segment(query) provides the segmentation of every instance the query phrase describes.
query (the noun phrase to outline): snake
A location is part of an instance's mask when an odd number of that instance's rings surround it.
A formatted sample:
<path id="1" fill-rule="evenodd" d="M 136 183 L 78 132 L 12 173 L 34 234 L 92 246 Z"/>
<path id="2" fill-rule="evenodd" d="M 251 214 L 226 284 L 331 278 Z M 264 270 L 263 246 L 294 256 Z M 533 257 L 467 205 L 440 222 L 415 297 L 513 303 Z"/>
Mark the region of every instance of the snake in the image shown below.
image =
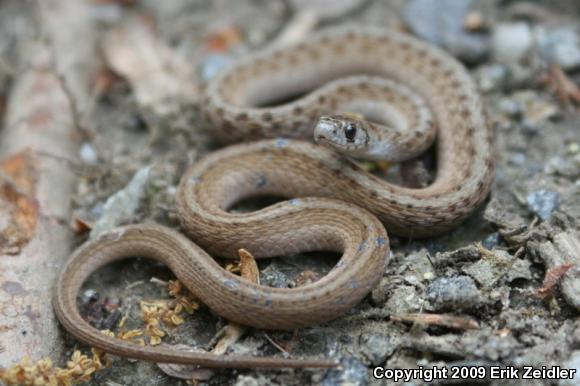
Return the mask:
<path id="1" fill-rule="evenodd" d="M 302 367 L 336 367 L 335 359 L 262 357 L 189 352 L 158 346 L 140 346 L 104 335 L 82 319 L 75 302 L 83 282 L 98 268 L 125 257 L 147 257 L 165 263 L 191 292 L 217 314 L 236 323 L 266 329 L 293 329 L 323 323 L 340 316 L 362 300 L 384 275 L 390 254 L 388 233 L 417 238 L 441 234 L 460 224 L 487 198 L 494 175 L 493 131 L 474 83 L 463 65 L 440 49 L 403 33 L 369 28 L 343 29 L 317 32 L 296 45 L 273 48 L 248 55 L 207 83 L 201 105 L 204 121 L 227 146 L 205 156 L 183 174 L 176 195 L 176 210 L 183 233 L 157 224 L 137 224 L 114 229 L 80 246 L 66 263 L 57 282 L 53 303 L 56 315 L 65 329 L 79 340 L 110 353 L 150 361 L 237 368 Z M 249 250 L 257 259 L 325 249 L 342 254 L 335 266 L 319 281 L 295 288 L 263 287 L 224 270 L 211 256 L 235 258 L 240 247 Z M 393 184 L 367 171 L 355 158 L 406 160 L 431 146 L 435 147 L 437 169 L 433 184 L 423 188 L 410 188 Z M 284 200 L 254 211 L 242 212 L 231 210 L 240 200 L 271 194 Z"/>

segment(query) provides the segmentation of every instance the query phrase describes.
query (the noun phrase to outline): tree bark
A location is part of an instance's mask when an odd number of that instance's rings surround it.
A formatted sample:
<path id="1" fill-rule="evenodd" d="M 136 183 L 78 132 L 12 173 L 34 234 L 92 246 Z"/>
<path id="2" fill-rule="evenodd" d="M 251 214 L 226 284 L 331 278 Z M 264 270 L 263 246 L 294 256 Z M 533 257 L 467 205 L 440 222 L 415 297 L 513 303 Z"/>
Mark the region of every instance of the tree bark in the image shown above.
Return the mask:
<path id="1" fill-rule="evenodd" d="M 3 131 L 0 138 L 0 255 L 0 367 L 6 367 L 27 355 L 34 360 L 50 354 L 59 354 L 62 344 L 51 304 L 52 289 L 61 266 L 70 252 L 71 231 L 68 225 L 71 197 L 75 187 L 75 177 L 72 166 L 78 151 L 80 116 L 90 103 L 90 86 L 96 70 L 93 24 L 86 3 L 73 0 L 44 0 L 38 2 L 41 23 L 39 39 L 25 48 L 23 57 L 27 62 L 22 64 L 9 95 Z"/>

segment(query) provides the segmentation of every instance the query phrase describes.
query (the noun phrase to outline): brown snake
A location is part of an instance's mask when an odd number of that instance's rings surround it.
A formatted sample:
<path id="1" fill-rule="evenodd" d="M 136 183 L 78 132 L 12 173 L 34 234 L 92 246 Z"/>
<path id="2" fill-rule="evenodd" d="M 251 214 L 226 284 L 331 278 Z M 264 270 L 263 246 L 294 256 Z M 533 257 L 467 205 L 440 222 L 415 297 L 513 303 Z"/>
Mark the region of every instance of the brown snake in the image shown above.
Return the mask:
<path id="1" fill-rule="evenodd" d="M 281 136 L 311 139 L 313 126 L 321 113 L 327 114 L 346 100 L 377 95 L 371 87 L 322 86 L 336 78 L 353 75 L 379 76 L 391 79 L 423 98 L 434 120 L 423 119 L 423 123 L 436 126 L 437 174 L 434 184 L 422 189 L 411 189 L 391 184 L 370 174 L 332 150 L 295 139 L 275 139 L 231 146 L 212 153 L 190 168 L 181 180 L 177 195 L 177 208 L 183 229 L 202 249 L 177 232 L 158 225 L 136 225 L 120 228 L 86 243 L 75 252 L 64 268 L 57 285 L 54 303 L 56 314 L 65 328 L 81 341 L 115 354 L 159 362 L 190 363 L 208 367 L 321 367 L 337 365 L 333 360 L 268 358 L 245 356 L 217 356 L 207 353 L 193 353 L 158 347 L 143 347 L 103 335 L 81 318 L 76 305 L 77 294 L 84 280 L 99 267 L 118 259 L 135 256 L 149 257 L 167 264 L 189 290 L 219 315 L 241 324 L 270 329 L 291 329 L 323 322 L 343 313 L 361 300 L 383 275 L 389 252 L 387 235 L 378 218 L 391 233 L 416 237 L 435 235 L 450 229 L 466 218 L 487 197 L 493 176 L 492 132 L 485 119 L 481 101 L 467 72 L 457 61 L 438 49 L 405 35 L 371 30 L 323 32 L 292 48 L 276 49 L 249 57 L 211 81 L 206 90 L 203 106 L 207 119 L 223 140 L 232 141 Z M 223 270 L 207 253 L 233 258 L 239 248 L 246 248 L 259 258 L 318 250 L 342 252 L 342 257 L 329 274 L 317 282 L 293 289 L 261 287 Z M 266 194 L 293 198 L 251 213 L 232 213 L 227 210 L 240 199 Z M 291 102 L 268 107 L 274 103 L 319 87 L 323 88 Z M 405 105 L 390 86 L 386 100 L 396 106 Z M 410 136 L 401 132 L 412 149 L 426 135 Z"/>

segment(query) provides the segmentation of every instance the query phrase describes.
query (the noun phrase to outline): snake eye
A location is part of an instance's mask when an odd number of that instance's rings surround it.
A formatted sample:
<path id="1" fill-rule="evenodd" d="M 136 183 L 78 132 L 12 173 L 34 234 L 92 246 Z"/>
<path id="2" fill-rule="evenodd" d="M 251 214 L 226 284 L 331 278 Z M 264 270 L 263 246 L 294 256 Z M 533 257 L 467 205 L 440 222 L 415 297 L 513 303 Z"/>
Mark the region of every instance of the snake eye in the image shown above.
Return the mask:
<path id="1" fill-rule="evenodd" d="M 350 123 L 349 123 L 344 130 L 346 138 L 348 142 L 354 142 L 354 140 L 356 136 L 357 130 L 354 124 Z"/>

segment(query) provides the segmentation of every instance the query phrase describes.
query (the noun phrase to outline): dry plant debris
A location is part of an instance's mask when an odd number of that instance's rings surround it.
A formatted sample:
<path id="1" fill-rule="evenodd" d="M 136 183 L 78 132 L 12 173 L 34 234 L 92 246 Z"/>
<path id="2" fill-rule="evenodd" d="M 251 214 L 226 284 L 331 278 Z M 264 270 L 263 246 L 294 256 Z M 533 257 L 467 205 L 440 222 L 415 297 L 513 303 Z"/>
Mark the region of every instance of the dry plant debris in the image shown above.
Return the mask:
<path id="1" fill-rule="evenodd" d="M 7 385 L 56 386 L 66 386 L 85 383 L 89 381 L 93 373 L 109 366 L 110 362 L 105 353 L 92 347 L 90 357 L 79 350 L 75 350 L 65 368 L 54 367 L 51 358 L 43 358 L 33 364 L 28 357 L 24 357 L 21 362 L 5 369 L 0 368 L 0 380 Z M 183 285 L 178 281 L 169 281 L 167 285 L 168 292 L 175 299 L 149 302 L 140 302 L 142 317 L 146 325 L 143 329 L 125 329 L 126 316 L 120 321 L 118 333 L 103 329 L 103 334 L 140 345 L 146 345 L 143 335 L 149 336 L 149 345 L 158 345 L 166 334 L 160 327 L 161 323 L 171 327 L 175 327 L 183 323 L 183 319 L 180 314 L 184 311 L 191 314 L 199 308 L 199 304 L 195 301 L 190 293 L 183 290 Z"/>
<path id="2" fill-rule="evenodd" d="M 79 350 L 75 350 L 69 361 L 67 361 L 66 368 L 53 367 L 52 361 L 48 358 L 44 358 L 35 363 L 31 363 L 28 357 L 23 358 L 21 362 L 6 369 L 0 369 L 0 380 L 7 385 L 56 386 L 67 386 L 85 383 L 89 381 L 93 373 L 109 366 L 110 363 L 104 353 L 91 349 L 92 355 L 90 356 L 83 354 Z"/>
<path id="3" fill-rule="evenodd" d="M 557 285 L 560 280 L 570 269 L 574 267 L 574 264 L 565 264 L 554 267 L 547 272 L 543 282 L 543 286 L 536 291 L 536 295 L 541 298 L 546 298 L 552 294 L 556 285 Z"/>
<path id="4" fill-rule="evenodd" d="M 441 314 L 415 313 L 408 314 L 393 315 L 390 320 L 397 321 L 415 323 L 426 325 L 434 325 L 464 330 L 475 329 L 479 329 L 479 325 L 476 320 L 468 316 L 457 316 Z"/>
<path id="5" fill-rule="evenodd" d="M 158 367 L 168 375 L 177 378 L 189 380 L 196 384 L 200 381 L 208 380 L 213 374 L 213 370 L 191 365 L 182 365 L 158 363 Z M 211 353 L 217 355 L 221 355 L 225 354 L 229 347 L 238 341 L 246 331 L 246 327 L 233 322 L 230 322 L 218 332 L 213 340 L 214 344 Z M 259 270 L 255 259 L 251 253 L 245 249 L 239 249 L 238 254 L 240 258 L 239 262 L 233 263 L 228 263 L 225 268 L 226 270 L 240 274 L 240 276 L 257 284 L 260 284 L 259 275 Z M 175 282 L 170 282 L 170 294 L 180 299 L 180 295 L 183 288 L 181 282 L 177 281 Z M 174 348 L 178 348 L 189 349 L 182 345 L 179 345 Z"/>

